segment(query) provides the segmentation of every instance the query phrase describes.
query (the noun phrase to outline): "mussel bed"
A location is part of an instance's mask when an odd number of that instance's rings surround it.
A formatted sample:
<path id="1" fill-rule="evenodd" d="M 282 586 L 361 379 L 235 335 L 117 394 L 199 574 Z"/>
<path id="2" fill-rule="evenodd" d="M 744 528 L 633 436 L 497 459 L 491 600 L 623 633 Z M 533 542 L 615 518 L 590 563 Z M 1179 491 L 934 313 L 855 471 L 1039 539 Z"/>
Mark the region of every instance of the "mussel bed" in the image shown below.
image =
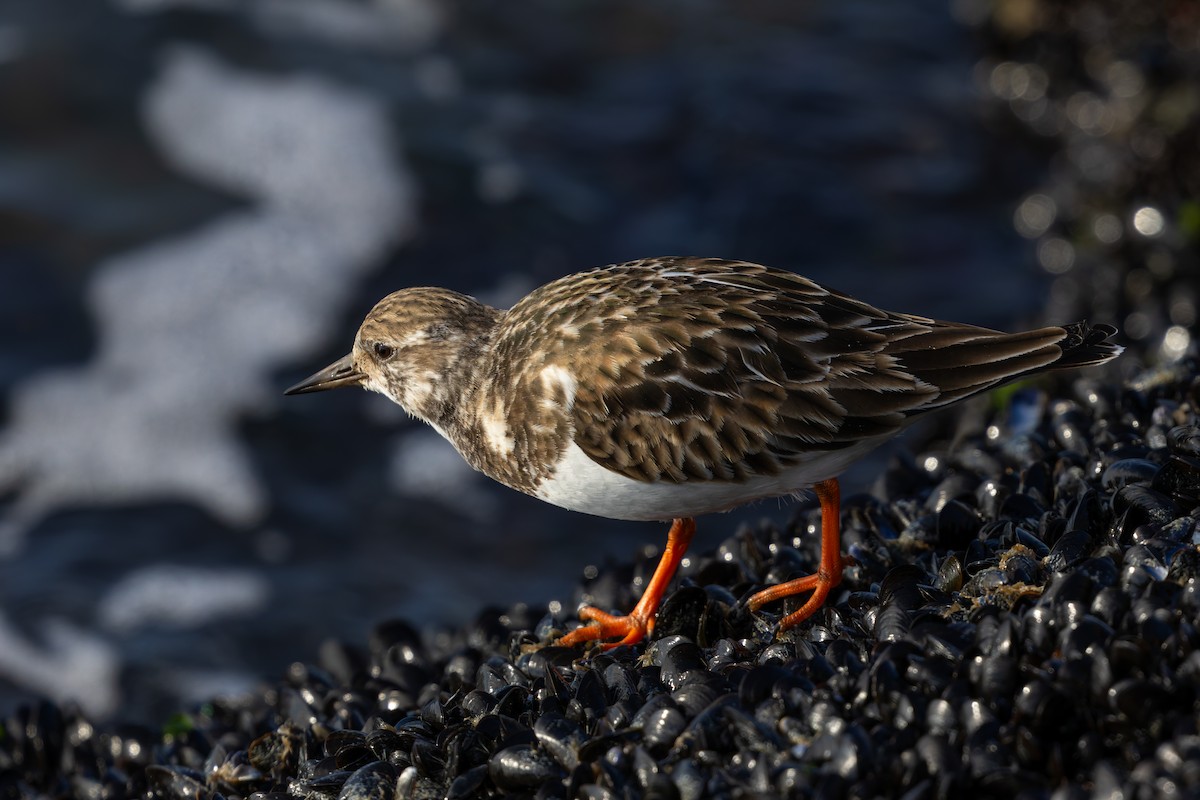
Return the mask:
<path id="1" fill-rule="evenodd" d="M 162 730 L 93 724 L 76 709 L 34 702 L 5 719 L 0 740 L 0 797 L 167 798 L 447 798 L 526 796 L 553 798 L 944 797 L 1185 797 L 1200 794 L 1200 533 L 1200 380 L 1195 359 L 1141 374 L 1121 387 L 1078 378 L 1057 396 L 1026 389 L 1009 396 L 1004 410 L 959 414 L 955 444 L 895 459 L 872 493 L 844 498 L 844 544 L 856 561 L 825 610 L 780 638 L 773 626 L 790 602 L 750 615 L 743 602 L 754 589 L 811 571 L 817 559 L 817 509 L 806 506 L 790 527 L 744 528 L 712 551 L 689 558 L 647 645 L 588 654 L 548 644 L 575 615 L 524 606 L 487 610 L 463 630 L 426 632 L 400 620 L 379 624 L 365 645 L 329 641 L 312 664 L 296 663 L 279 682 L 250 697 L 214 700 L 175 717 Z M 576 600 L 627 609 L 654 562 L 651 558 L 602 570 L 578 589 Z"/>

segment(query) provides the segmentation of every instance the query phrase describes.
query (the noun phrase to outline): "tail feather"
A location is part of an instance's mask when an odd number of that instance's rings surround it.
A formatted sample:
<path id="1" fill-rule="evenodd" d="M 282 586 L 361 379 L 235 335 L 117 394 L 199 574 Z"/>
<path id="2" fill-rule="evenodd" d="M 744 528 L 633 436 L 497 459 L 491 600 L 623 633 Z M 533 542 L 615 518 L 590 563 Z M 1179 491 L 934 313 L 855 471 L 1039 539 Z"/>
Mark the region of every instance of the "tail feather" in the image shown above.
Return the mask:
<path id="1" fill-rule="evenodd" d="M 1052 364 L 1051 368 L 1069 368 L 1096 365 L 1108 362 L 1121 354 L 1125 348 L 1107 340 L 1117 333 L 1117 329 L 1107 324 L 1090 325 L 1083 320 L 1062 327 L 1067 336 L 1058 344 L 1062 351 L 1061 357 Z"/>
<path id="2" fill-rule="evenodd" d="M 1107 340 L 1118 331 L 1110 325 L 1079 323 L 1009 334 L 966 326 L 950 325 L 931 331 L 932 337 L 928 342 L 923 334 L 899 341 L 889 350 L 914 376 L 940 390 L 937 399 L 921 409 L 936 408 L 1011 381 L 1047 370 L 1102 364 L 1120 355 L 1124 348 Z M 929 346 L 936 339 L 936 346 Z"/>

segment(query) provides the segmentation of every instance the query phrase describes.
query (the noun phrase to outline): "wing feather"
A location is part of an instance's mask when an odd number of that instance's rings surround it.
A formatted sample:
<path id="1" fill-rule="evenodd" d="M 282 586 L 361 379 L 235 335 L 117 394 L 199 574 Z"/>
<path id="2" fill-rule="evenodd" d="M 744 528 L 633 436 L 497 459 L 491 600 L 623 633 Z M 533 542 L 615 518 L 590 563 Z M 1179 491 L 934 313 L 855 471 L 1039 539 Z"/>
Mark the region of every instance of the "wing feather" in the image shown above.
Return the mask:
<path id="1" fill-rule="evenodd" d="M 712 259 L 662 258 L 602 268 L 548 284 L 509 310 L 496 341 L 501 363 L 524 363 L 521 375 L 536 374 L 529 362 L 568 367 L 577 378 L 570 417 L 575 443 L 595 462 L 635 480 L 678 482 L 715 479 L 740 482 L 754 475 L 773 475 L 826 452 L 892 436 L 921 413 L 1027 373 L 1054 366 L 1067 353 L 1072 364 L 1097 363 L 1115 356 L 1114 346 L 1104 342 L 1112 329 L 1080 325 L 1009 334 L 972 326 L 886 312 L 791 273 L 747 263 Z M 520 374 L 505 376 L 519 395 Z"/>

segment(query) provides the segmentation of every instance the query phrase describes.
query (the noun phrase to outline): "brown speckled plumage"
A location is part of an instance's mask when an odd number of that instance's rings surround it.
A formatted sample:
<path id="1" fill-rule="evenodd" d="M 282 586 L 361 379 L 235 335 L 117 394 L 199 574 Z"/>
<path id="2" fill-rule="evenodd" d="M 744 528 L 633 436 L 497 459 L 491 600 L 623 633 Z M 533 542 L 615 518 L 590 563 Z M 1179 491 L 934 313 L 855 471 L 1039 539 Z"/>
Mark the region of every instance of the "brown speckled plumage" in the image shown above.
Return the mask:
<path id="1" fill-rule="evenodd" d="M 1072 366 L 1108 360 L 1107 328 L 1053 327 L 1013 334 L 882 310 L 791 273 L 744 262 L 693 258 L 657 258 L 601 268 L 561 278 L 535 290 L 505 313 L 443 288 L 402 289 L 381 301 L 364 321 L 352 355 L 359 369 L 413 414 L 437 426 L 473 466 L 512 488 L 531 493 L 553 470 L 569 436 L 597 464 L 640 482 L 743 481 L 753 475 L 773 475 L 816 453 L 896 434 L 915 416 L 1025 374 L 1058 365 Z M 482 417 L 503 417 L 512 445 L 498 453 L 483 431 Z M 563 386 L 544 380 L 546 367 L 560 367 L 574 375 L 577 388 L 570 408 Z M 392 347 L 389 359 L 380 359 L 375 347 Z M 428 383 L 432 392 L 413 392 Z"/>
<path id="2" fill-rule="evenodd" d="M 830 480 L 860 453 L 896 434 L 917 416 L 1029 373 L 1051 368 L 1103 363 L 1121 351 L 1106 340 L 1114 329 L 1080 323 L 1012 334 L 905 314 L 887 312 L 788 272 L 739 261 L 667 257 L 605 267 L 561 278 L 530 293 L 506 312 L 444 289 L 404 289 L 382 300 L 364 321 L 349 356 L 293 389 L 300 392 L 356 383 L 387 394 L 416 416 L 433 424 L 473 466 L 508 486 L 576 510 L 629 519 L 687 517 Z M 563 470 L 588 473 L 584 481 Z"/>

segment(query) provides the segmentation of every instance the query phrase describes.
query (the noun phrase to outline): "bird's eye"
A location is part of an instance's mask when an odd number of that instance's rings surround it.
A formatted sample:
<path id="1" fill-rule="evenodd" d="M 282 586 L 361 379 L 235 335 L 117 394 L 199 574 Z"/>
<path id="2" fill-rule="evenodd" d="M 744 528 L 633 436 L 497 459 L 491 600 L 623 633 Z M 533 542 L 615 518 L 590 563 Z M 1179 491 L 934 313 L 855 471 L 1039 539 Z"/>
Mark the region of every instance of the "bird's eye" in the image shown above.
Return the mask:
<path id="1" fill-rule="evenodd" d="M 395 352 L 394 348 L 392 346 L 382 342 L 376 342 L 373 346 L 374 353 L 379 360 L 384 361 L 391 359 Z"/>

